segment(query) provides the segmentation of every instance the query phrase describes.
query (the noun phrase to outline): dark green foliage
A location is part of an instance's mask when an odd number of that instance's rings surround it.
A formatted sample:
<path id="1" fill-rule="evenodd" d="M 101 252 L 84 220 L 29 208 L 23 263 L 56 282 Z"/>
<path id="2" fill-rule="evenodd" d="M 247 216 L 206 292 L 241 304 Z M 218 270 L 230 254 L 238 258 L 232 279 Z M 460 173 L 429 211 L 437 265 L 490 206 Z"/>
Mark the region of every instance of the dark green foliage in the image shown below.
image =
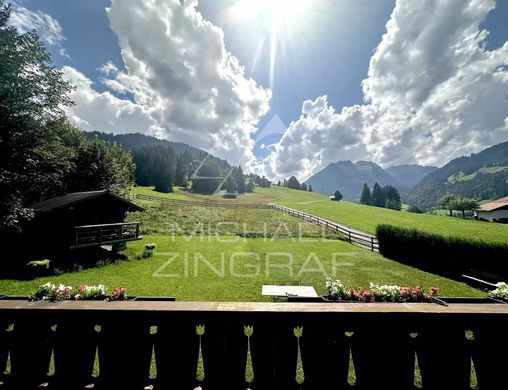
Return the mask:
<path id="1" fill-rule="evenodd" d="M 241 194 L 246 192 L 245 177 L 242 170 L 241 166 L 237 166 L 239 167 L 234 167 L 232 172 L 231 175 L 235 179 L 237 190 L 237 191 Z"/>
<path id="2" fill-rule="evenodd" d="M 421 214 L 422 212 L 417 206 L 413 205 L 409 205 L 406 210 L 408 212 L 412 213 Z"/>
<path id="3" fill-rule="evenodd" d="M 261 187 L 264 188 L 268 188 L 270 187 L 272 183 L 264 176 L 260 176 L 252 173 L 248 175 L 249 178 L 253 180 L 255 186 Z M 279 184 L 280 186 L 280 182 L 279 180 Z"/>
<path id="4" fill-rule="evenodd" d="M 360 203 L 366 205 L 370 205 L 372 202 L 372 197 L 370 189 L 367 183 L 364 183 L 363 189 L 360 198 Z"/>
<path id="5" fill-rule="evenodd" d="M 254 182 L 252 178 L 250 178 L 248 182 L 246 187 L 246 191 L 247 193 L 251 193 L 254 192 L 255 186 Z"/>
<path id="6" fill-rule="evenodd" d="M 202 166 L 196 172 L 195 176 L 191 176 L 192 182 L 192 190 L 201 193 L 207 194 L 211 194 L 220 189 L 220 185 L 222 180 L 221 177 L 225 176 L 225 171 L 220 165 L 218 161 L 214 159 L 206 159 Z"/>
<path id="7" fill-rule="evenodd" d="M 334 193 L 334 197 L 333 199 L 334 201 L 338 201 L 342 200 L 343 196 L 341 192 L 338 190 L 337 189 Z"/>
<path id="8" fill-rule="evenodd" d="M 185 152 L 180 155 L 177 158 L 175 170 L 175 185 L 182 187 L 187 187 L 188 166 L 192 160 L 192 158 L 189 153 Z"/>
<path id="9" fill-rule="evenodd" d="M 302 183 L 301 186 L 301 190 L 306 191 L 307 191 L 307 185 L 304 183 Z"/>
<path id="10" fill-rule="evenodd" d="M 17 29 L 8 25 L 10 9 L 0 0 L 0 228 L 3 232 L 20 230 L 22 225 L 34 215 L 27 206 L 38 201 L 75 190 L 109 189 L 119 193 L 131 183 L 132 164 L 129 154 L 121 148 L 86 140 L 83 133 L 68 122 L 61 107 L 71 105 L 68 94 L 72 89 L 71 85 L 64 81 L 61 72 L 52 67 L 50 56 L 35 32 L 20 34 Z M 102 171 L 102 166 L 108 170 Z"/>
<path id="11" fill-rule="evenodd" d="M 449 215 L 451 216 L 453 215 L 453 211 L 455 206 L 456 198 L 454 195 L 446 195 L 439 199 L 437 206 L 440 209 L 444 209 L 449 211 Z"/>
<path id="12" fill-rule="evenodd" d="M 462 217 L 465 218 L 465 211 L 471 211 L 479 207 L 479 202 L 473 199 L 471 199 L 463 197 L 459 197 L 456 202 L 456 206 L 455 204 L 456 209 L 462 212 Z"/>
<path id="13" fill-rule="evenodd" d="M 226 191 L 229 193 L 234 193 L 238 192 L 238 188 L 237 183 L 235 178 L 231 176 L 230 175 L 226 181 Z"/>
<path id="14" fill-rule="evenodd" d="M 288 180 L 286 186 L 291 189 L 295 189 L 300 190 L 301 188 L 301 186 L 299 182 L 296 178 L 295 176 L 291 176 Z"/>
<path id="15" fill-rule="evenodd" d="M 385 185 L 387 186 L 383 187 L 383 191 L 385 199 L 385 208 L 401 211 L 401 198 L 397 189 L 394 187 L 390 185 Z"/>
<path id="16" fill-rule="evenodd" d="M 136 165 L 135 175 L 136 183 L 142 186 L 155 186 L 156 191 L 165 193 L 172 192 L 173 179 L 175 176 L 176 157 L 172 149 L 159 146 L 149 146 L 136 149 L 132 152 L 134 161 Z"/>
<path id="17" fill-rule="evenodd" d="M 77 148 L 75 156 L 71 161 L 74 167 L 65 178 L 67 192 L 75 192 L 107 189 L 116 193 L 121 193 L 131 185 L 134 171 L 134 167 L 131 154 L 120 146 L 116 144 L 109 145 L 104 141 L 97 139 L 85 140 L 83 137 L 83 141 Z"/>
<path id="18" fill-rule="evenodd" d="M 380 185 L 376 182 L 373 187 L 372 192 L 372 205 L 378 207 L 385 207 L 386 201 L 385 195 Z"/>
<path id="19" fill-rule="evenodd" d="M 309 185 L 308 191 L 311 192 L 313 192 L 312 185 Z"/>
<path id="20" fill-rule="evenodd" d="M 203 154 L 207 154 L 204 151 L 183 143 L 170 141 L 139 133 L 120 134 L 116 134 L 95 131 L 86 133 L 87 137 L 92 138 L 98 137 L 98 138 L 110 143 L 117 143 L 130 151 L 143 147 L 158 146 L 172 149 L 177 156 L 185 153 L 192 157 Z"/>
<path id="21" fill-rule="evenodd" d="M 483 241 L 443 236 L 424 232 L 414 229 L 408 229 L 390 225 L 377 225 L 376 234 L 379 241 L 380 253 L 385 257 L 437 274 L 449 277 L 459 278 L 463 274 L 469 274 L 471 269 L 477 270 L 504 278 L 508 277 L 508 269 L 505 262 L 508 257 L 508 243 L 488 243 Z"/>

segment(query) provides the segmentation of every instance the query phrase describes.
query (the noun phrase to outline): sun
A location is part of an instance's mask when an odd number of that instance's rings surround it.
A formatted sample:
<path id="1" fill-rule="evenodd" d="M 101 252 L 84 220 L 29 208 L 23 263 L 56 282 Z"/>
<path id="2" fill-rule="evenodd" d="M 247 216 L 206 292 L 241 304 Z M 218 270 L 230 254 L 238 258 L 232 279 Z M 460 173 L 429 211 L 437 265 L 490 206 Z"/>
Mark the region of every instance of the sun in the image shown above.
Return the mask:
<path id="1" fill-rule="evenodd" d="M 270 48 L 268 57 L 269 63 L 269 86 L 273 93 L 275 74 L 275 68 L 276 62 L 284 62 L 284 55 L 291 47 L 295 47 L 302 42 L 305 28 L 309 25 L 313 8 L 319 0 L 239 0 L 227 10 L 228 19 L 238 25 L 243 29 L 251 32 L 258 39 L 253 63 L 256 64 L 260 60 L 259 55 L 265 45 L 265 40 Z"/>
<path id="2" fill-rule="evenodd" d="M 285 25 L 292 24 L 296 27 L 298 20 L 305 16 L 305 13 L 309 6 L 312 0 L 239 0 L 233 7 L 233 14 L 240 19 L 248 20 L 251 19 L 263 18 L 267 22 L 274 24 L 283 24 Z"/>

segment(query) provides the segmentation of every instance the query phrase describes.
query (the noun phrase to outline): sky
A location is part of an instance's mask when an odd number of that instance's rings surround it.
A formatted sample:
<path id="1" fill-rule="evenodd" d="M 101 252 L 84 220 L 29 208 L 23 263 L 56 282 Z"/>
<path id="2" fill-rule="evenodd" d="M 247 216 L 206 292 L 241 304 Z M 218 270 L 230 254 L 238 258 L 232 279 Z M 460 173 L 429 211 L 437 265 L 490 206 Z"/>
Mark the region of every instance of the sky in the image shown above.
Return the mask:
<path id="1" fill-rule="evenodd" d="M 66 110 L 69 117 L 79 128 L 117 133 L 139 132 L 193 145 L 275 180 L 293 175 L 302 180 L 331 163 L 342 160 L 371 160 L 385 167 L 412 163 L 441 166 L 452 158 L 473 153 L 508 139 L 508 1 L 480 0 L 200 0 L 15 0 L 11 23 L 23 31 L 36 29 L 52 55 L 53 63 L 76 88 L 72 95 L 75 105 Z"/>

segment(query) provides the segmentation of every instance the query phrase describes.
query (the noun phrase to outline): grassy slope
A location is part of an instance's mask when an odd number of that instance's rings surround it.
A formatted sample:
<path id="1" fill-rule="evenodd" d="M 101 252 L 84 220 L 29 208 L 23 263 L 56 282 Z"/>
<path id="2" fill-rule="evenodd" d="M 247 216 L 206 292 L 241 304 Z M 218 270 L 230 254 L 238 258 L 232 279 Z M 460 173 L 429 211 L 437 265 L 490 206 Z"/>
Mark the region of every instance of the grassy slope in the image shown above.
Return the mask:
<path id="1" fill-rule="evenodd" d="M 156 192 L 153 187 L 140 187 L 136 186 L 131 188 L 131 194 L 140 194 L 144 195 L 160 197 L 168 199 L 185 199 L 185 195 L 179 192 L 169 193 L 164 193 Z"/>
<path id="2" fill-rule="evenodd" d="M 182 235 L 200 235 L 204 234 L 221 235 L 241 235 L 251 237 L 317 237 L 340 238 L 332 232 L 309 222 L 304 222 L 291 216 L 268 209 L 231 208 L 203 206 L 183 204 L 176 205 L 150 201 L 136 201 L 147 210 L 142 213 L 134 213 L 128 216 L 128 221 L 137 221 L 141 223 L 141 231 L 143 235 L 149 234 Z"/>
<path id="3" fill-rule="evenodd" d="M 425 215 L 401 212 L 347 202 L 331 202 L 328 197 L 320 194 L 287 189 L 273 186 L 269 189 L 260 188 L 255 190 L 264 195 L 269 195 L 277 198 L 276 203 L 314 214 L 326 218 L 369 232 L 374 233 L 377 225 L 381 223 L 391 224 L 410 228 L 414 228 L 445 235 L 451 235 L 483 240 L 507 242 L 508 238 L 508 225 L 497 224 L 433 215 Z"/>
<path id="4" fill-rule="evenodd" d="M 39 285 L 48 281 L 70 285 L 105 283 L 108 288 L 127 287 L 129 295 L 174 296 L 179 300 L 259 301 L 268 300 L 261 296 L 261 284 L 298 284 L 315 286 L 317 293 L 324 293 L 324 275 L 318 270 L 319 266 L 314 257 L 304 268 L 304 263 L 313 252 L 328 274 L 333 275 L 332 264 L 335 255 L 336 276 L 349 286 L 367 286 L 369 282 L 409 285 L 437 286 L 441 288 L 441 296 L 483 296 L 482 292 L 462 284 L 415 269 L 384 258 L 378 254 L 337 240 L 320 240 L 312 242 L 301 242 L 289 239 L 244 239 L 237 237 L 190 238 L 186 237 L 146 236 L 144 241 L 129 243 L 128 253 L 131 260 L 51 277 L 38 278 L 30 281 L 0 280 L 0 292 L 11 294 L 28 294 Z M 293 257 L 293 274 L 286 268 L 266 268 L 266 254 L 286 252 Z M 197 278 L 194 274 L 194 259 L 197 253 L 203 256 L 218 270 L 224 255 L 224 277 L 218 276 L 202 260 L 198 261 Z M 153 241 L 158 245 L 156 253 L 151 259 L 135 260 L 135 255 L 141 252 L 145 244 Z M 161 273 L 180 275 L 176 277 L 153 276 L 155 272 L 171 258 L 171 253 L 176 253 L 179 257 Z M 275 265 L 287 262 L 287 257 L 271 255 L 270 264 Z M 189 259 L 189 276 L 184 277 L 184 263 L 185 253 Z M 246 275 L 256 273 L 257 277 L 236 277 L 234 273 Z M 233 253 L 243 253 L 232 260 Z M 307 269 L 315 272 L 300 272 Z"/>

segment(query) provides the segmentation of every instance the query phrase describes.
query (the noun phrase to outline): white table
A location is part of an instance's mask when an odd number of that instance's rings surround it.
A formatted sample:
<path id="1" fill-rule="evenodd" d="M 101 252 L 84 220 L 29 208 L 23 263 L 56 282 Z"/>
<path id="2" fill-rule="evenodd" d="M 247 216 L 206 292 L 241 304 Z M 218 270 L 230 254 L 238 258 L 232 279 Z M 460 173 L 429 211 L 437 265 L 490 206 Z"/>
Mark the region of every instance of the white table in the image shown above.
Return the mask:
<path id="1" fill-rule="evenodd" d="M 291 286 L 269 285 L 262 285 L 262 296 L 270 296 L 276 300 L 282 298 L 286 298 L 289 296 L 311 298 L 318 297 L 318 296 L 315 290 L 312 286 Z"/>

